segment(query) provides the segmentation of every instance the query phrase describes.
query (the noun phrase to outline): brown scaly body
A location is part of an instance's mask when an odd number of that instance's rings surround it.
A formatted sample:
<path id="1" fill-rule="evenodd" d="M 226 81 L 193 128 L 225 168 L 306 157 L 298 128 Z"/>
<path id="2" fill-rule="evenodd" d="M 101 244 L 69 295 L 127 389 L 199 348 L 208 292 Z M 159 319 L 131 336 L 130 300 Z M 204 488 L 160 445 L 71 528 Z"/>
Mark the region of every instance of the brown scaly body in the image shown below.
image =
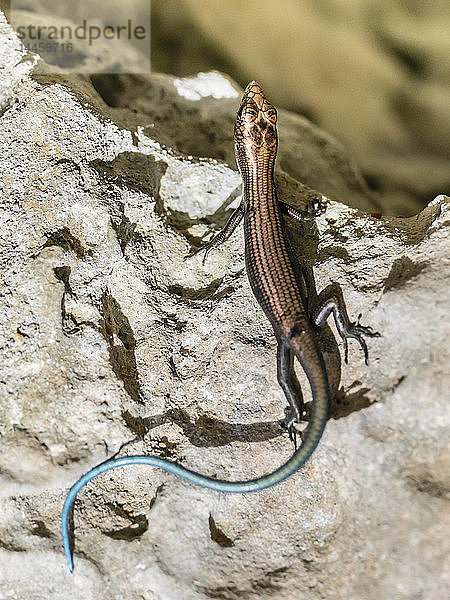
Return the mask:
<path id="1" fill-rule="evenodd" d="M 300 388 L 293 369 L 293 355 L 297 356 L 308 376 L 313 390 L 317 419 L 325 422 L 328 412 L 329 394 L 325 368 L 305 306 L 299 283 L 296 278 L 284 234 L 278 199 L 274 182 L 274 168 L 277 149 L 276 110 L 266 99 L 260 87 L 256 82 L 251 82 L 245 91 L 235 127 L 235 149 L 237 163 L 243 178 L 244 228 L 246 268 L 252 291 L 272 325 L 278 341 L 278 377 L 290 404 L 291 412 L 287 425 L 291 433 L 294 422 L 300 420 L 303 404 Z M 317 423 L 316 433 L 323 428 Z"/>
<path id="2" fill-rule="evenodd" d="M 247 273 L 254 294 L 273 327 L 278 342 L 277 359 L 277 376 L 291 408 L 285 423 L 296 449 L 289 460 L 272 472 L 252 480 L 230 481 L 213 479 L 175 463 L 155 456 L 127 456 L 106 461 L 83 475 L 70 489 L 62 509 L 62 534 L 64 548 L 69 568 L 74 569 L 68 528 L 70 511 L 78 492 L 97 475 L 121 466 L 144 464 L 160 468 L 183 478 L 191 483 L 221 492 L 236 493 L 259 491 L 282 481 L 294 473 L 308 460 L 321 438 L 327 418 L 329 402 L 328 382 L 323 359 L 316 341 L 314 328 L 320 325 L 333 312 L 338 331 L 344 341 L 347 355 L 347 339 L 354 336 L 362 346 L 367 360 L 367 350 L 363 335 L 376 335 L 369 329 L 349 321 L 344 305 L 338 296 L 321 296 L 314 311 L 308 314 L 301 282 L 297 280 L 285 238 L 273 176 L 277 148 L 276 111 L 267 101 L 259 85 L 252 81 L 245 90 L 235 124 L 235 146 L 237 163 L 243 178 L 243 199 L 222 231 L 199 250 L 205 250 L 205 260 L 208 251 L 227 240 L 244 217 L 245 254 Z M 302 419 L 303 409 L 302 392 L 293 368 L 294 356 L 298 359 L 306 373 L 312 389 L 313 400 L 310 420 L 301 445 L 297 450 L 294 424 Z M 286 211 L 296 219 L 305 215 L 288 206 Z"/>
<path id="3" fill-rule="evenodd" d="M 251 82 L 245 90 L 235 123 L 235 146 L 236 160 L 243 179 L 243 200 L 222 231 L 199 250 L 205 250 L 205 259 L 208 252 L 222 243 L 231 235 L 239 223 L 244 217 L 244 230 L 246 269 L 253 293 L 271 323 L 278 342 L 277 363 L 278 380 L 286 396 L 290 407 L 286 422 L 286 426 L 292 439 L 296 442 L 294 424 L 301 420 L 303 411 L 303 397 L 293 366 L 295 356 L 307 374 L 313 394 L 313 404 L 311 418 L 302 446 L 296 455 L 298 459 L 307 460 L 321 437 L 327 417 L 329 402 L 328 382 L 322 354 L 317 344 L 315 329 L 333 312 L 338 330 L 345 343 L 347 355 L 347 339 L 352 336 L 359 341 L 367 357 L 367 350 L 363 335 L 373 335 L 370 329 L 350 322 L 342 300 L 335 296 L 321 298 L 313 314 L 308 314 L 301 281 L 297 278 L 284 234 L 279 201 L 274 181 L 274 168 L 277 150 L 276 109 L 267 101 L 261 88 L 256 82 Z M 292 207 L 285 207 L 289 215 L 301 219 L 305 216 Z"/>

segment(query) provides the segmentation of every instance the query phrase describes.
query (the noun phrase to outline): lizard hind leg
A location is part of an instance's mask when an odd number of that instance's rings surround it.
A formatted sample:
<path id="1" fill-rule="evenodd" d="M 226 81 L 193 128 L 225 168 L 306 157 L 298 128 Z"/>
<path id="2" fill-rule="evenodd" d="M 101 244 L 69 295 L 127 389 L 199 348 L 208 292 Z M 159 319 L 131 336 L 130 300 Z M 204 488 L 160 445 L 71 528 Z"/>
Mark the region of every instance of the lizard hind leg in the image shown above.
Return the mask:
<path id="1" fill-rule="evenodd" d="M 282 340 L 278 340 L 277 355 L 277 374 L 278 382 L 283 390 L 289 405 L 286 411 L 286 417 L 283 425 L 288 431 L 289 437 L 294 444 L 295 448 L 297 448 L 296 430 L 294 424 L 300 422 L 302 418 L 304 406 L 302 390 L 294 369 L 294 354 L 288 344 Z"/>
<path id="2" fill-rule="evenodd" d="M 371 327 L 361 326 L 360 321 L 361 314 L 356 322 L 350 321 L 342 295 L 335 290 L 333 285 L 328 287 L 319 294 L 317 304 L 311 315 L 311 321 L 317 326 L 323 325 L 332 312 L 337 330 L 344 343 L 345 354 L 344 358 L 346 363 L 348 363 L 348 338 L 355 338 L 363 349 L 366 364 L 368 364 L 368 349 L 364 336 L 371 337 L 379 337 L 380 333 L 374 332 Z M 332 291 L 329 289 L 333 287 Z"/>

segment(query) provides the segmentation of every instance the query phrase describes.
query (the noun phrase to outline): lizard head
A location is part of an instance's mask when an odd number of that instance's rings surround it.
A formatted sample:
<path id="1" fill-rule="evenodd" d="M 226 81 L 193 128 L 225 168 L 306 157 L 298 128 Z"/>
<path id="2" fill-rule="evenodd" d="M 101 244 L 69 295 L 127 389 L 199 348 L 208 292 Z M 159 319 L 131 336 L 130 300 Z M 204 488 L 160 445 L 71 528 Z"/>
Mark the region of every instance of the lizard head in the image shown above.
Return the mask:
<path id="1" fill-rule="evenodd" d="M 274 106 L 268 102 L 258 82 L 252 81 L 245 89 L 237 115 L 234 133 L 236 159 L 239 167 L 244 163 L 253 163 L 258 155 L 271 156 L 275 158 L 277 150 L 277 112 Z"/>

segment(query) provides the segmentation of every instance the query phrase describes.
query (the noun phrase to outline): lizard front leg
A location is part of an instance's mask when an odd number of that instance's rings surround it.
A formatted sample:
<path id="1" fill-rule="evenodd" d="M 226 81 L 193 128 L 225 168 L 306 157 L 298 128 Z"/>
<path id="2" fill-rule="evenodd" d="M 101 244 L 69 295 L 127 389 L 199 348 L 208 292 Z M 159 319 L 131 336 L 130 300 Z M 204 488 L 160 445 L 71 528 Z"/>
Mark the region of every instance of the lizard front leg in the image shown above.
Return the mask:
<path id="1" fill-rule="evenodd" d="M 244 217 L 245 211 L 245 203 L 243 199 L 237 208 L 233 212 L 223 229 L 210 240 L 206 243 L 201 245 L 199 248 L 192 251 L 188 254 L 188 257 L 193 256 L 205 250 L 205 253 L 201 264 L 205 264 L 207 256 L 212 249 L 216 248 L 226 241 L 233 233 Z"/>
<path id="2" fill-rule="evenodd" d="M 279 204 L 282 212 L 297 220 L 302 221 L 306 219 L 311 219 L 320 216 L 326 210 L 325 206 L 317 196 L 314 199 L 308 202 L 304 210 L 298 208 L 279 200 Z"/>

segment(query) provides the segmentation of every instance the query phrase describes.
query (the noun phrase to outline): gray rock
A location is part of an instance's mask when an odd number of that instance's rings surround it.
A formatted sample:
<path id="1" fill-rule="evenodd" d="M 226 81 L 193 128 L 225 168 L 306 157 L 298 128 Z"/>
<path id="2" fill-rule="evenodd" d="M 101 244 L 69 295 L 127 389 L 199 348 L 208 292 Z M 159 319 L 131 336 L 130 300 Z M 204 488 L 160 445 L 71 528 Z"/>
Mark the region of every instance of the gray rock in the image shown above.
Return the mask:
<path id="1" fill-rule="evenodd" d="M 96 480 L 81 493 L 74 509 L 76 570 L 70 576 L 62 553 L 59 518 L 67 488 L 87 469 L 115 453 L 151 453 L 174 459 L 201 472 L 229 479 L 251 478 L 272 470 L 289 456 L 293 448 L 279 426 L 285 402 L 275 375 L 275 339 L 252 295 L 244 271 L 242 233 L 237 234 L 202 265 L 201 256 L 185 260 L 189 247 L 222 223 L 239 196 L 239 176 L 224 163 L 187 156 L 169 144 L 174 125 L 166 126 L 164 147 L 142 113 L 106 107 L 86 78 L 41 74 L 32 78 L 23 68 L 15 36 L 0 14 L 3 113 L 0 118 L 1 262 L 0 309 L 0 595 L 9 598 L 178 598 L 377 599 L 444 598 L 446 587 L 448 471 L 448 297 L 447 293 L 449 200 L 441 195 L 417 216 L 409 219 L 375 218 L 339 203 L 342 188 L 356 189 L 353 169 L 337 149 L 322 154 L 323 186 L 314 193 L 292 175 L 279 171 L 280 193 L 301 205 L 308 196 L 335 189 L 324 202 L 327 210 L 313 223 L 287 222 L 290 240 L 308 273 L 313 266 L 317 291 L 334 281 L 341 286 L 352 318 L 362 311 L 364 322 L 383 334 L 370 342 L 370 366 L 365 367 L 360 349 L 352 344 L 323 440 L 304 470 L 280 486 L 255 495 L 228 496 L 193 487 L 165 473 L 140 467 L 119 470 Z M 339 349 L 327 331 L 321 339 L 335 388 L 340 370 Z M 151 76 L 152 89 L 177 89 L 172 77 Z M 286 137 L 285 157 L 304 127 L 292 118 L 292 133 Z M 313 140 L 325 135 L 308 125 Z M 229 136 L 218 119 L 218 136 Z M 166 104 L 177 106 L 175 91 Z M 320 152 L 312 140 L 309 153 Z M 224 98 L 224 114 L 232 110 Z"/>

